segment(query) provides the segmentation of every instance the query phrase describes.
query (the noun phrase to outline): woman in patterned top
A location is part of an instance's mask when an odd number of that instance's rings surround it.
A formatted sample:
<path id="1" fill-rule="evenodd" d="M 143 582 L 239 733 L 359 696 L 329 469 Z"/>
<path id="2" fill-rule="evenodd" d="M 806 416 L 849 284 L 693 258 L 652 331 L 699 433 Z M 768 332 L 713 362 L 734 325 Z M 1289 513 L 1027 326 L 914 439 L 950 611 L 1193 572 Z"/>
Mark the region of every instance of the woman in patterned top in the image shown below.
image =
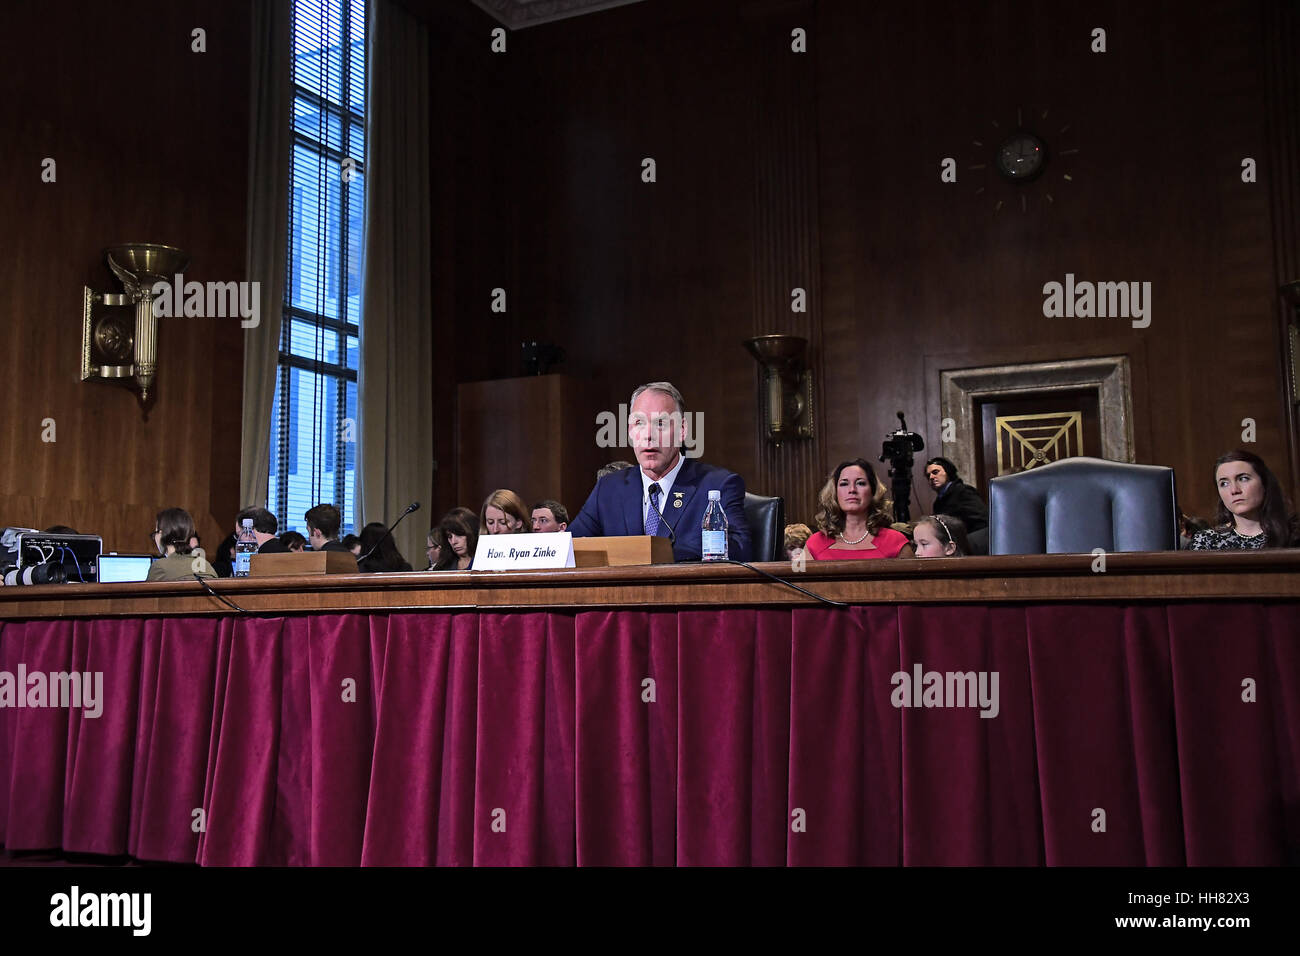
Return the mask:
<path id="1" fill-rule="evenodd" d="M 1216 463 L 1215 480 L 1220 499 L 1216 515 L 1216 527 L 1195 533 L 1190 550 L 1219 550 L 1293 547 L 1300 543 L 1300 523 L 1286 502 L 1279 482 L 1261 458 L 1248 451 L 1238 450 L 1221 456 Z"/>

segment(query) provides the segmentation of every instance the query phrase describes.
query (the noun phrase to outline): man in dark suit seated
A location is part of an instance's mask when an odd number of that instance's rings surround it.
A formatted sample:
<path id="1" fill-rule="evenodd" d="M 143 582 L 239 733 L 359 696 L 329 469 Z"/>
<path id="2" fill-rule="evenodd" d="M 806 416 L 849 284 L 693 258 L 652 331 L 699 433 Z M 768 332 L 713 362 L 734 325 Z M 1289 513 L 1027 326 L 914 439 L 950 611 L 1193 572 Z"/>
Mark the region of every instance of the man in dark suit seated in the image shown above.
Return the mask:
<path id="1" fill-rule="evenodd" d="M 681 395 L 670 382 L 653 382 L 636 388 L 629 403 L 628 434 L 639 467 L 623 469 L 600 479 L 568 529 L 575 537 L 655 534 L 672 538 L 675 561 L 697 561 L 701 559 L 701 529 L 709 491 L 718 490 L 728 525 L 728 549 L 730 559 L 751 560 L 751 539 L 744 512 L 745 484 L 739 475 L 682 455 L 682 448 L 690 432 Z"/>
<path id="2" fill-rule="evenodd" d="M 289 553 L 288 548 L 277 539 L 278 522 L 274 514 L 265 508 L 257 507 L 249 507 L 240 511 L 235 521 L 236 537 L 242 528 L 243 520 L 250 517 L 253 521 L 253 530 L 259 546 L 257 554 Z"/>
<path id="3" fill-rule="evenodd" d="M 976 490 L 961 480 L 953 463 L 944 457 L 935 457 L 926 462 L 925 472 L 927 479 L 937 494 L 932 510 L 932 514 L 953 516 L 962 520 L 966 527 L 975 554 L 986 554 L 989 514 L 987 505 Z"/>
<path id="4" fill-rule="evenodd" d="M 318 504 L 305 513 L 304 518 L 308 531 L 308 541 L 314 551 L 337 551 L 351 554 L 350 549 L 343 545 L 338 539 L 341 526 L 341 514 L 337 508 L 331 504 Z"/>

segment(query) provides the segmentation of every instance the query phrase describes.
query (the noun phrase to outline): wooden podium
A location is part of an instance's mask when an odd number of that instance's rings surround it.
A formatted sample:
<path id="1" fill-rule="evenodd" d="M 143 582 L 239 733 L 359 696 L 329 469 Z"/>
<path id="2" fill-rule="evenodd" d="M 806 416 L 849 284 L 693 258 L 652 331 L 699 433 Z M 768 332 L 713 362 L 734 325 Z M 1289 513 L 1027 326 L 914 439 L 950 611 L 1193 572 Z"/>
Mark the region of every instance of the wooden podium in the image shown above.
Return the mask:
<path id="1" fill-rule="evenodd" d="M 284 554 L 253 554 L 250 565 L 250 577 L 287 575 L 358 574 L 357 558 L 349 552 L 329 550 L 296 552 Z"/>
<path id="2" fill-rule="evenodd" d="M 670 539 L 660 536 L 641 535 L 637 536 L 621 536 L 573 538 L 575 567 L 631 566 L 673 563 L 674 557 Z"/>

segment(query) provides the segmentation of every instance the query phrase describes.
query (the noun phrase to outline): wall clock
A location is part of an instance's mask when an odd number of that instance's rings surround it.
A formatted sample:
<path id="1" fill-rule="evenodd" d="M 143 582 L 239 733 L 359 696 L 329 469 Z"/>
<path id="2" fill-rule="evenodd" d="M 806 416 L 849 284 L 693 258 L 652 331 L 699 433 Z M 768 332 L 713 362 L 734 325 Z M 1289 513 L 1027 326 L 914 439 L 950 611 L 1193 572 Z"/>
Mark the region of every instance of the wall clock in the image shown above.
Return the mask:
<path id="1" fill-rule="evenodd" d="M 1079 152 L 1070 124 L 1053 117 L 1049 109 L 1027 111 L 1019 107 L 1013 120 L 991 120 L 987 130 L 972 139 L 973 154 L 969 156 L 966 168 L 976 174 L 976 195 L 993 199 L 995 214 L 1007 206 L 1019 206 L 1022 213 L 1056 203 L 1056 193 L 1074 179 L 1074 159 Z"/>
<path id="2" fill-rule="evenodd" d="M 997 148 L 994 165 L 998 173 L 1008 180 L 1014 182 L 1029 182 L 1035 179 L 1045 170 L 1049 159 L 1045 143 L 1036 134 L 1020 129 L 1007 137 Z"/>

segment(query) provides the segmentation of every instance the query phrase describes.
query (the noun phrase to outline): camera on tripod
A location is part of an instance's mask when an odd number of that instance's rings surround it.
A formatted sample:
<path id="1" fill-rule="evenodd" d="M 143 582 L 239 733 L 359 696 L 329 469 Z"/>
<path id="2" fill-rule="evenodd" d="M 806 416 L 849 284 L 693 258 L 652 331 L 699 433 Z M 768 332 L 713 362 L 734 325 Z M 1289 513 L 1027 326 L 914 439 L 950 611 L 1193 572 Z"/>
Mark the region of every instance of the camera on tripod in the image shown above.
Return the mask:
<path id="1" fill-rule="evenodd" d="M 914 463 L 914 453 L 924 449 L 924 441 L 920 434 L 908 430 L 903 412 L 896 413 L 900 423 L 899 429 L 887 434 L 879 461 L 890 461 L 891 490 L 894 502 L 895 522 L 904 523 L 910 522 L 910 502 L 912 482 L 912 467 Z"/>

